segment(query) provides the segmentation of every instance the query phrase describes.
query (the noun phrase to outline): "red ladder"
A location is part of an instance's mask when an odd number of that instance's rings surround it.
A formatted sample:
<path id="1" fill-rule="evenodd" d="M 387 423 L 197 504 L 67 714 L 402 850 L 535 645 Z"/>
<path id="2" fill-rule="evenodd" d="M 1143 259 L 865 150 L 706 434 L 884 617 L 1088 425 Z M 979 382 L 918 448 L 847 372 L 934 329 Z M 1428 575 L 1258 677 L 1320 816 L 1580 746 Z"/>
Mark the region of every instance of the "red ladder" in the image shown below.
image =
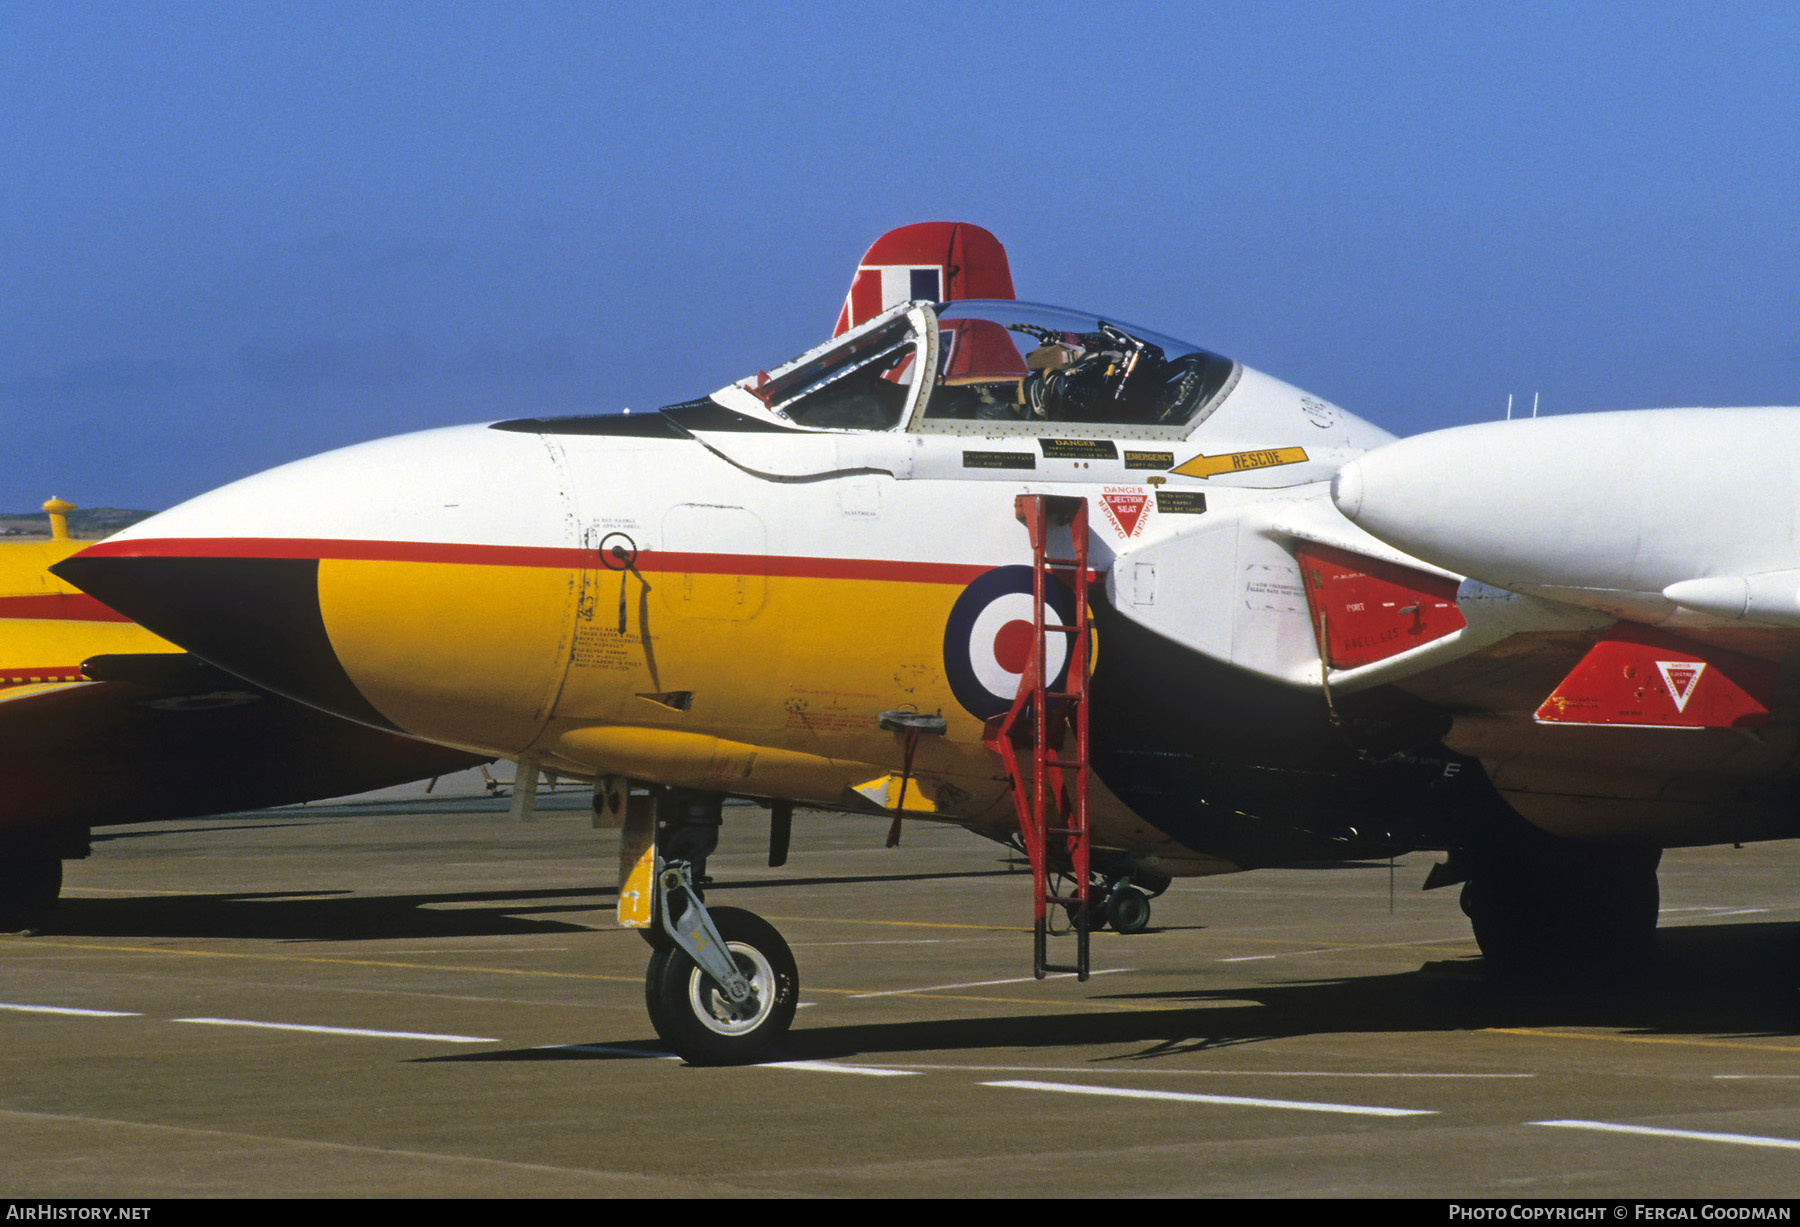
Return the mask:
<path id="1" fill-rule="evenodd" d="M 1022 841 L 1032 868 L 1034 892 L 1034 975 L 1041 980 L 1049 971 L 1074 972 L 1081 981 L 1089 976 L 1089 742 L 1088 689 L 1090 640 L 1086 591 L 1088 576 L 1088 500 L 1073 496 L 1022 495 L 1015 497 L 1015 514 L 1027 529 L 1033 553 L 1033 633 L 1028 661 L 1010 711 L 990 721 L 983 741 L 1001 758 L 1009 777 Z M 1066 907 L 1074 918 L 1078 957 L 1074 966 L 1051 966 L 1046 959 L 1049 908 Z M 1053 690 L 1045 668 L 1049 635 L 1067 635 L 1068 655 L 1065 689 Z M 1076 892 L 1069 896 L 1051 894 L 1048 863 L 1053 850 L 1065 856 L 1071 867 Z M 1064 577 L 1076 608 L 1072 624 L 1065 624 L 1046 598 L 1048 586 L 1056 576 Z M 1067 525 L 1071 543 L 1070 558 L 1049 555 L 1049 531 Z M 1022 777 L 1018 758 L 1027 757 L 1032 768 L 1029 788 Z M 1073 757 L 1064 757 L 1068 730 L 1073 729 Z M 1029 711 L 1030 718 L 1021 729 L 1021 717 Z"/>

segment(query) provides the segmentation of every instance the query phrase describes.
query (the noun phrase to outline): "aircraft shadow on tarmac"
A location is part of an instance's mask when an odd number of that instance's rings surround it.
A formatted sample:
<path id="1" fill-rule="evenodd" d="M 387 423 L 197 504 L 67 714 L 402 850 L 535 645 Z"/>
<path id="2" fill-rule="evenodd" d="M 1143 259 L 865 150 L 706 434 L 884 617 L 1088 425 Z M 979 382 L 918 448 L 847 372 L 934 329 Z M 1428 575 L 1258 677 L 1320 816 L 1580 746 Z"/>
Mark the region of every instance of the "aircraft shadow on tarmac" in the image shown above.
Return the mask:
<path id="1" fill-rule="evenodd" d="M 486 890 L 373 896 L 344 890 L 247 892 L 102 899 L 63 898 L 46 932 L 69 936 L 215 938 L 302 941 L 347 941 L 591 931 L 593 926 L 556 919 L 555 913 L 585 913 L 610 905 L 613 889 Z"/>
<path id="2" fill-rule="evenodd" d="M 155 827 L 118 831 L 94 832 L 90 841 L 97 846 L 113 842 L 136 840 L 156 840 L 174 836 L 203 834 L 209 837 L 228 833 L 268 831 L 317 825 L 316 821 L 308 819 L 286 822 L 258 822 L 235 825 L 214 824 L 210 820 L 191 828 Z"/>
<path id="3" fill-rule="evenodd" d="M 568 914 L 588 914 L 613 907 L 617 892 L 613 885 L 554 889 L 448 891 L 380 895 L 346 889 L 334 890 L 206 893 L 109 898 L 64 897 L 45 932 L 68 936 L 215 938 L 303 941 L 346 941 L 589 932 L 612 926 L 560 918 Z M 864 883 L 900 883 L 1010 876 L 1004 869 L 920 874 L 793 878 L 712 883 L 707 896 L 729 901 L 740 892 L 773 888 Z"/>
<path id="4" fill-rule="evenodd" d="M 1097 1001 L 1144 1003 L 1143 1010 L 1020 1015 L 810 1028 L 800 1025 L 788 1035 L 769 1060 L 869 1059 L 992 1049 L 1103 1047 L 1116 1051 L 1092 1061 L 1097 1069 L 1285 1038 L 1336 1034 L 1470 1031 L 1495 1028 L 1607 1028 L 1642 1036 L 1785 1037 L 1800 1033 L 1800 923 L 1687 926 L 1663 932 L 1653 966 L 1632 976 L 1565 987 L 1491 983 L 1478 959 L 1426 963 L 1415 971 L 1325 981 L 1101 995 Z M 423 1062 L 627 1059 L 659 1052 L 655 1038 L 586 1039 L 584 1048 L 516 1050 L 418 1059 Z"/>

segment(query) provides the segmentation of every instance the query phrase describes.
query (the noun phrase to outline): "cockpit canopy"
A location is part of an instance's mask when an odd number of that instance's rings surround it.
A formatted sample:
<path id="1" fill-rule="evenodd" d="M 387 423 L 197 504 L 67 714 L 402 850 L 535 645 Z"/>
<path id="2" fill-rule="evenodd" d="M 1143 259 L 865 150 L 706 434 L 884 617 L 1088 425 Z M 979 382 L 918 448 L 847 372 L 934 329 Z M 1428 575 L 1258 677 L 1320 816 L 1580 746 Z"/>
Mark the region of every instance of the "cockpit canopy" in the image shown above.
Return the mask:
<path id="1" fill-rule="evenodd" d="M 742 387 L 779 419 L 810 429 L 893 430 L 903 427 L 927 433 L 980 434 L 1092 433 L 1133 437 L 1181 437 L 1200 423 L 1229 389 L 1239 368 L 1230 360 L 1170 337 L 1094 315 L 1015 301 L 965 300 L 933 305 L 915 303 L 895 310 Z"/>

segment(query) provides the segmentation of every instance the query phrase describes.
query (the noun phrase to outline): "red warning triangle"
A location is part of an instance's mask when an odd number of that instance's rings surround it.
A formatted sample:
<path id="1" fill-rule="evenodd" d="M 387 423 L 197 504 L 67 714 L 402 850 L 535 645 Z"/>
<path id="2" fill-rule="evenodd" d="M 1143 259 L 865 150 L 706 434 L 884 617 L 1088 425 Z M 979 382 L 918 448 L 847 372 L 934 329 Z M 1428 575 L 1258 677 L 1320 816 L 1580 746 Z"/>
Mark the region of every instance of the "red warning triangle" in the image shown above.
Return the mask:
<path id="1" fill-rule="evenodd" d="M 1121 533 L 1128 538 L 1133 537 L 1138 530 L 1149 497 L 1145 491 L 1117 491 L 1109 490 L 1102 494 L 1103 503 L 1109 517 Z"/>
<path id="2" fill-rule="evenodd" d="M 1704 662 L 1670 661 L 1657 661 L 1656 665 L 1674 702 L 1678 713 L 1683 712 L 1706 665 Z"/>

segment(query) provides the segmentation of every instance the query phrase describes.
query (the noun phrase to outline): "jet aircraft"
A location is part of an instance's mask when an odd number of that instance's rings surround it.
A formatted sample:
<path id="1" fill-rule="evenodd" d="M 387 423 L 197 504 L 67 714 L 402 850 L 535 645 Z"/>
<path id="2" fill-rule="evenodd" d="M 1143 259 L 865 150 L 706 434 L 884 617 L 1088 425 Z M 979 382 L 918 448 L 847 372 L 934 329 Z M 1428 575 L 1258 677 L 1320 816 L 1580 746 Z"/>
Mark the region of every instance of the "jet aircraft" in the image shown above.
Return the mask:
<path id="1" fill-rule="evenodd" d="M 54 499 L 45 505 L 53 530 L 49 540 L 0 543 L 0 779 L 0 931 L 41 927 L 60 895 L 63 860 L 87 856 L 93 827 L 219 813 L 352 793 L 455 771 L 485 759 L 352 723 L 285 699 L 202 662 L 57 579 L 45 569 L 90 544 L 69 537 L 67 517 L 74 506 Z"/>
<path id="2" fill-rule="evenodd" d="M 1792 522 L 1782 482 L 1757 495 L 1771 539 L 1740 547 L 1732 518 L 1672 477 L 1696 433 L 1725 429 L 1746 454 L 1777 455 L 1800 410 L 1516 423 L 1401 441 L 1335 404 L 1195 344 L 1095 312 L 995 299 L 966 300 L 879 274 L 880 301 L 860 275 L 832 342 L 659 413 L 502 420 L 369 442 L 266 472 L 163 513 L 57 566 L 57 573 L 219 667 L 353 721 L 595 780 L 597 807 L 624 823 L 620 914 L 653 944 L 645 995 L 656 1030 L 690 1061 L 754 1060 L 792 1021 L 798 970 L 778 932 L 747 911 L 706 907 L 698 885 L 729 795 L 770 805 L 778 861 L 795 802 L 951 822 L 1024 847 L 1033 862 L 1037 973 L 1047 970 L 1047 917 L 1068 911 L 1082 974 L 1091 927 L 1141 925 L 1149 890 L 1168 877 L 1438 848 L 1451 854 L 1427 885 L 1458 882 L 1488 960 L 1513 969 L 1641 950 L 1655 925 L 1661 847 L 1795 835 L 1793 702 L 1779 628 L 1798 622 Z"/>

